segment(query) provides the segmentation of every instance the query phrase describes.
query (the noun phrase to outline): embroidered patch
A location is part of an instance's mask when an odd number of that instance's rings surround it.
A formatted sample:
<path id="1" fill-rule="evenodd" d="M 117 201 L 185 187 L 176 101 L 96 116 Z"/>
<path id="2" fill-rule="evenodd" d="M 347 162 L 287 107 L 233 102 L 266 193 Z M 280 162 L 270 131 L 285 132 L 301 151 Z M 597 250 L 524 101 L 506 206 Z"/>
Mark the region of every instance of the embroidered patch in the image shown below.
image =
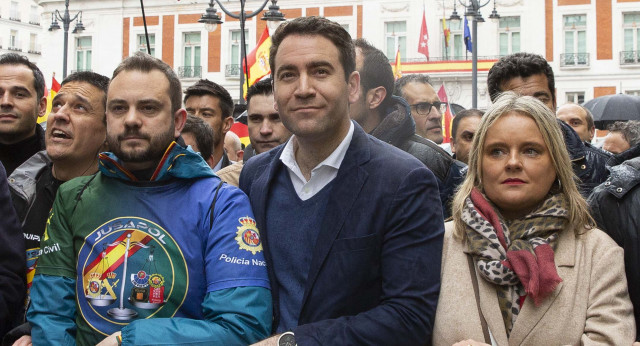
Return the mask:
<path id="1" fill-rule="evenodd" d="M 250 252 L 254 255 L 257 253 L 262 251 L 262 246 L 258 230 L 256 226 L 255 220 L 250 217 L 246 216 L 246 217 L 239 218 L 239 223 L 242 225 L 237 227 L 237 235 L 235 239 L 239 246 L 239 248 Z"/>

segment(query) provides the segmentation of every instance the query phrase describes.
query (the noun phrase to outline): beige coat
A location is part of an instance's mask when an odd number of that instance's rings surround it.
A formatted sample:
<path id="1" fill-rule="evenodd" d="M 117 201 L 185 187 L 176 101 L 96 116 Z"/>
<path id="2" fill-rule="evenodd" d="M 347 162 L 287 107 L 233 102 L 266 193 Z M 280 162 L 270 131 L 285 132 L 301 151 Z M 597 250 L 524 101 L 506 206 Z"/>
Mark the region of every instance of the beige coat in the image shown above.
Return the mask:
<path id="1" fill-rule="evenodd" d="M 562 281 L 551 295 L 537 308 L 531 299 L 527 297 L 508 340 L 494 285 L 477 274 L 481 309 L 493 337 L 498 345 L 592 345 L 596 344 L 611 345 L 632 345 L 635 335 L 635 322 L 627 288 L 622 249 L 607 235 L 601 231 L 595 229 L 577 237 L 570 231 L 560 233 L 555 254 L 555 264 Z M 442 281 L 433 334 L 433 345 L 451 345 L 464 339 L 484 340 L 467 257 L 464 251 L 467 246 L 452 237 L 453 223 L 447 222 L 445 232 L 442 265 Z"/>

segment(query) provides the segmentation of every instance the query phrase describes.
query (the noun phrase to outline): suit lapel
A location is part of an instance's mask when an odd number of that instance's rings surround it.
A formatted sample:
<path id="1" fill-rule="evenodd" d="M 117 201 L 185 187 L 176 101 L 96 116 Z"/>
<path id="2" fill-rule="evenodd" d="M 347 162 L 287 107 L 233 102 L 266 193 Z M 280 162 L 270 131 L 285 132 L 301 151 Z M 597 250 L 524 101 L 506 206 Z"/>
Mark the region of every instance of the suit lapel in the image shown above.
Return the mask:
<path id="1" fill-rule="evenodd" d="M 303 318 L 306 302 L 310 292 L 336 238 L 360 193 L 368 175 L 361 165 L 369 160 L 370 152 L 368 135 L 354 122 L 354 132 L 352 140 L 335 179 L 334 179 L 331 193 L 328 202 L 320 231 L 317 238 L 311 262 L 301 307 L 300 322 Z"/>
<path id="2" fill-rule="evenodd" d="M 274 155 L 269 161 L 268 165 L 265 165 L 266 173 L 256 175 L 255 181 L 252 182 L 250 191 L 251 199 L 256 201 L 254 205 L 254 212 L 259 229 L 261 231 L 266 235 L 267 231 L 266 226 L 267 199 L 271 184 L 281 164 L 279 159 L 284 147 L 283 145 L 276 153 L 269 152 L 269 155 Z M 263 167 L 258 167 L 258 169 L 263 169 Z"/>
<path id="3" fill-rule="evenodd" d="M 509 340 L 512 345 L 520 345 L 544 316 L 561 292 L 563 287 L 564 281 L 574 274 L 573 270 L 575 249 L 575 237 L 572 230 L 563 230 L 560 235 L 556 252 L 555 257 L 556 266 L 559 276 L 563 279 L 549 297 L 546 298 L 540 306 L 536 307 L 531 298 L 527 298 L 515 323 Z"/>

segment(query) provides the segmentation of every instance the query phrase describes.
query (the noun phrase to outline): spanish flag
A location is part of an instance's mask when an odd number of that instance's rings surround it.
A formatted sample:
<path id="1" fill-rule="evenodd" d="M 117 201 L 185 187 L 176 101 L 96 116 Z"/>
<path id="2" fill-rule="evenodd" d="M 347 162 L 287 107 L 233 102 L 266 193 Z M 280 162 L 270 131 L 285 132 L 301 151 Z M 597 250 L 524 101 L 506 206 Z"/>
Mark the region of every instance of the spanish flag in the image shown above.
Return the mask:
<path id="1" fill-rule="evenodd" d="M 47 90 L 45 90 L 45 93 L 47 97 L 47 104 L 46 113 L 42 116 L 37 118 L 37 123 L 42 123 L 46 122 L 51 111 L 52 107 L 52 101 L 60 89 L 61 87 L 60 85 L 55 78 L 55 73 L 52 78 L 52 80 L 51 89 Z"/>
<path id="2" fill-rule="evenodd" d="M 452 135 L 451 131 L 453 116 L 448 99 L 444 83 L 443 83 L 439 90 L 438 90 L 437 94 L 441 102 L 446 103 L 447 107 L 445 113 L 442 117 L 442 127 L 443 139 L 444 137 L 443 143 L 450 143 L 450 139 Z"/>
<path id="3" fill-rule="evenodd" d="M 445 47 L 449 47 L 450 34 L 450 30 L 447 28 L 446 19 L 442 17 L 442 21 L 444 38 Z"/>
<path id="4" fill-rule="evenodd" d="M 402 77 L 401 57 L 400 51 L 400 47 L 398 45 L 395 61 L 394 72 L 394 76 L 396 80 Z"/>
<path id="5" fill-rule="evenodd" d="M 243 94 L 246 98 L 247 88 L 265 76 L 271 74 L 269 63 L 269 51 L 272 44 L 268 29 L 266 26 L 259 41 L 254 49 L 247 55 L 248 75 L 247 74 L 247 69 L 244 64 L 244 60 L 242 63 L 242 70 L 244 74 L 245 82 L 243 85 Z"/>

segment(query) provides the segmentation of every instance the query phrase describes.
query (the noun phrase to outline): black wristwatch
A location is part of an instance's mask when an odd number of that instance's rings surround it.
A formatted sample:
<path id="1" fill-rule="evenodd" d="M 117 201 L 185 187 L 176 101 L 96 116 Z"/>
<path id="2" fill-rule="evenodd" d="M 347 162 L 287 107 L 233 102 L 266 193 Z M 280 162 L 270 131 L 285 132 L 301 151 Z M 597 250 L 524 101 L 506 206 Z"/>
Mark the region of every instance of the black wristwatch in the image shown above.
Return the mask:
<path id="1" fill-rule="evenodd" d="M 289 331 L 282 333 L 279 337 L 277 341 L 278 346 L 296 346 L 295 336 L 293 332 Z"/>

